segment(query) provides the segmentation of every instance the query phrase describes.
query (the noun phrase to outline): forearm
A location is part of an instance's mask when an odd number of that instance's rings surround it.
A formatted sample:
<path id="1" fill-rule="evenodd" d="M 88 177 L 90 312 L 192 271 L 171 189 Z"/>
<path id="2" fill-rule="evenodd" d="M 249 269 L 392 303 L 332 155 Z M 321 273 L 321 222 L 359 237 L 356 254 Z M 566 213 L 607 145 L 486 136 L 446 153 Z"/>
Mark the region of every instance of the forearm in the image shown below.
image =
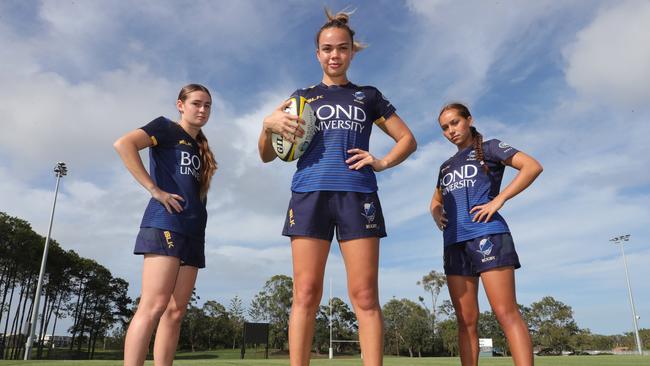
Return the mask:
<path id="1" fill-rule="evenodd" d="M 157 188 L 157 187 L 148 173 L 145 168 L 136 145 L 131 143 L 118 140 L 114 145 L 115 148 L 127 169 L 133 176 L 147 191 L 151 192 Z"/>
<path id="2" fill-rule="evenodd" d="M 402 162 L 415 151 L 417 147 L 417 143 L 414 137 L 411 133 L 406 133 L 398 139 L 397 138 L 396 143 L 386 156 L 381 159 L 384 163 L 385 169 L 393 167 L 401 163 Z"/>
<path id="3" fill-rule="evenodd" d="M 536 165 L 525 166 L 521 168 L 515 178 L 494 198 L 500 200 L 504 203 L 508 200 L 514 197 L 520 193 L 528 187 L 542 172 L 542 167 L 538 164 L 534 164 Z"/>
<path id="4" fill-rule="evenodd" d="M 271 161 L 275 159 L 277 155 L 276 156 L 275 152 L 272 147 L 272 132 L 264 127 L 260 134 L 258 142 L 258 148 L 261 160 L 266 163 Z"/>

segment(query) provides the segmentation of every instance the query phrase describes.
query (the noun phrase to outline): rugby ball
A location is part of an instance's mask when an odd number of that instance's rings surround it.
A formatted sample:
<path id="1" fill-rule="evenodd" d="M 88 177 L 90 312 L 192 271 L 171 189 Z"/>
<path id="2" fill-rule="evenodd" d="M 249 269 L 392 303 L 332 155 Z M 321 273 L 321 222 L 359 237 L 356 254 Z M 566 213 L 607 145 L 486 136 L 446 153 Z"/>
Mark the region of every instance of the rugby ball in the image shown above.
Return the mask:
<path id="1" fill-rule="evenodd" d="M 287 162 L 295 160 L 301 157 L 308 147 L 311 142 L 316 131 L 316 117 L 314 111 L 304 97 L 300 96 L 296 96 L 289 99 L 291 103 L 284 111 L 290 114 L 297 115 L 305 121 L 305 124 L 299 126 L 305 131 L 302 137 L 295 136 L 295 141 L 291 142 L 279 134 L 272 133 L 272 145 L 274 150 L 279 158 Z"/>

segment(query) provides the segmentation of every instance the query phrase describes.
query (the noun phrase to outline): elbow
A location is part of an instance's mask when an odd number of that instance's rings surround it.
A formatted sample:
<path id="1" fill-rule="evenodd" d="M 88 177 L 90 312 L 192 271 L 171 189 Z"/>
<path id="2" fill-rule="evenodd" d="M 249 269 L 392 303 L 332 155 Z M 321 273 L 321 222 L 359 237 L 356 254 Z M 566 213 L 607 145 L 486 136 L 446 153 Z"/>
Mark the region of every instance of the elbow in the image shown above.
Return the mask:
<path id="1" fill-rule="evenodd" d="M 411 140 L 409 145 L 410 149 L 410 153 L 412 153 L 416 151 L 417 149 L 417 142 L 414 136 L 412 134 L 411 136 Z"/>
<path id="2" fill-rule="evenodd" d="M 118 153 L 123 149 L 124 143 L 123 138 L 119 138 L 113 143 L 113 147 Z"/>
<path id="3" fill-rule="evenodd" d="M 535 171 L 536 174 L 534 175 L 539 176 L 543 171 L 543 166 L 538 162 L 536 162 Z"/>

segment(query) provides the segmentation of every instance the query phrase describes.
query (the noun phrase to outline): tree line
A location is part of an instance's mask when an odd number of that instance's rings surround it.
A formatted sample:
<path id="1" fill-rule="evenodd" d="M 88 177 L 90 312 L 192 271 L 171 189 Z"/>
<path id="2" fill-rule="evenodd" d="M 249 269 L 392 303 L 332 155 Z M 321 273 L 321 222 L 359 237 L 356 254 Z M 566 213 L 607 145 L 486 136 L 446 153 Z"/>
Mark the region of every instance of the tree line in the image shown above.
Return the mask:
<path id="1" fill-rule="evenodd" d="M 34 358 L 94 358 L 97 345 L 120 352 L 129 322 L 137 307 L 139 298 L 134 301 L 127 296 L 129 284 L 124 280 L 113 276 L 109 270 L 95 261 L 80 256 L 72 250 L 65 251 L 55 240 L 51 240 L 41 299 Z M 180 350 L 199 351 L 240 347 L 243 325 L 247 321 L 270 323 L 270 348 L 284 352 L 288 346 L 288 324 L 293 288 L 292 278 L 285 275 L 275 275 L 268 279 L 246 309 L 241 298 L 235 295 L 226 306 L 212 299 L 199 305 L 200 298 L 195 292 L 182 323 L 179 345 Z M 0 357 L 4 359 L 18 359 L 23 357 L 27 331 L 29 327 L 41 258 L 45 239 L 33 231 L 28 222 L 0 212 Z M 456 321 L 452 305 L 448 299 L 438 305 L 438 296 L 446 284 L 445 276 L 434 270 L 415 283 L 423 289 L 423 295 L 414 300 L 393 298 L 383 305 L 385 328 L 385 354 L 409 356 L 454 356 L 458 354 Z M 617 335 L 599 335 L 579 327 L 573 317 L 572 307 L 548 296 L 527 306 L 520 305 L 521 312 L 529 327 L 535 348 L 550 353 L 595 349 L 608 350 L 620 346 L 636 349 L 632 333 Z M 331 322 L 333 338 L 338 341 L 333 346 L 336 353 L 359 353 L 357 333 L 358 325 L 354 313 L 344 300 L 334 297 L 330 305 L 321 305 L 317 313 L 313 349 L 317 353 L 328 353 Z M 483 311 L 479 318 L 479 338 L 492 338 L 495 349 L 507 355 L 508 349 L 505 337 L 492 311 Z M 53 353 L 51 342 L 45 342 L 45 334 L 70 334 L 70 345 Z M 640 338 L 647 349 L 650 344 L 650 329 L 642 329 Z M 57 327 L 58 320 L 70 318 L 72 325 L 64 331 Z"/>

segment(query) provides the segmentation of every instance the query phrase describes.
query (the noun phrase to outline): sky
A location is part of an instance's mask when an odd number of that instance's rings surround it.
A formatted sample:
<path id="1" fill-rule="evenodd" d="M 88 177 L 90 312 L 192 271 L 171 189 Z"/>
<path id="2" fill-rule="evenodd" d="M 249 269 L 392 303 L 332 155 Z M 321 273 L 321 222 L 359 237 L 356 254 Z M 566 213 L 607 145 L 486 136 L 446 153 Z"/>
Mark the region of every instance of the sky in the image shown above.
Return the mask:
<path id="1" fill-rule="evenodd" d="M 451 0 L 309 1 L 82 1 L 0 1 L 0 129 L 0 211 L 29 221 L 40 235 L 46 235 L 55 182 L 52 170 L 56 161 L 66 161 L 70 173 L 61 181 L 52 235 L 65 248 L 97 261 L 130 283 L 129 294 L 134 299 L 139 293 L 142 258 L 131 253 L 148 194 L 127 172 L 111 145 L 118 137 L 162 115 L 176 120 L 175 100 L 182 85 L 195 81 L 211 88 L 214 103 L 211 118 L 204 130 L 220 165 L 209 193 L 206 253 L 207 268 L 200 271 L 196 286 L 201 301 L 216 300 L 226 305 L 236 294 L 247 304 L 273 274 L 291 275 L 290 241 L 281 235 L 295 164 L 276 160 L 265 165 L 258 157 L 257 140 L 263 119 L 296 89 L 319 83 L 323 74 L 315 57 L 314 35 L 324 21 L 323 7 L 357 9 L 350 21 L 357 38 L 370 46 L 355 56 L 348 74 L 353 83 L 379 87 L 416 136 L 419 148 L 405 163 L 376 175 L 389 236 L 380 242 L 380 300 L 428 298 L 416 282 L 431 270 L 442 271 L 442 236 L 427 213 L 439 165 L 456 151 L 443 137 L 436 120 L 441 105 L 454 100 L 469 104 L 477 127 L 487 139 L 498 138 L 540 160 L 545 170 L 530 188 L 511 200 L 500 210 L 511 229 L 523 267 L 517 273 L 517 302 L 528 306 L 548 295 L 572 307 L 579 326 L 600 334 L 617 334 L 633 330 L 622 253 L 608 239 L 630 233 L 625 252 L 640 328 L 650 328 L 650 280 L 650 211 L 650 143 L 650 1 L 455 1 Z M 345 271 L 337 244 L 333 244 L 327 266 L 324 305 L 329 291 L 347 301 Z M 379 129 L 374 129 L 369 150 L 381 158 L 394 142 Z M 481 288 L 480 310 L 490 309 Z M 514 177 L 514 169 L 507 170 L 504 185 Z M 438 303 L 449 297 L 443 289 Z"/>

